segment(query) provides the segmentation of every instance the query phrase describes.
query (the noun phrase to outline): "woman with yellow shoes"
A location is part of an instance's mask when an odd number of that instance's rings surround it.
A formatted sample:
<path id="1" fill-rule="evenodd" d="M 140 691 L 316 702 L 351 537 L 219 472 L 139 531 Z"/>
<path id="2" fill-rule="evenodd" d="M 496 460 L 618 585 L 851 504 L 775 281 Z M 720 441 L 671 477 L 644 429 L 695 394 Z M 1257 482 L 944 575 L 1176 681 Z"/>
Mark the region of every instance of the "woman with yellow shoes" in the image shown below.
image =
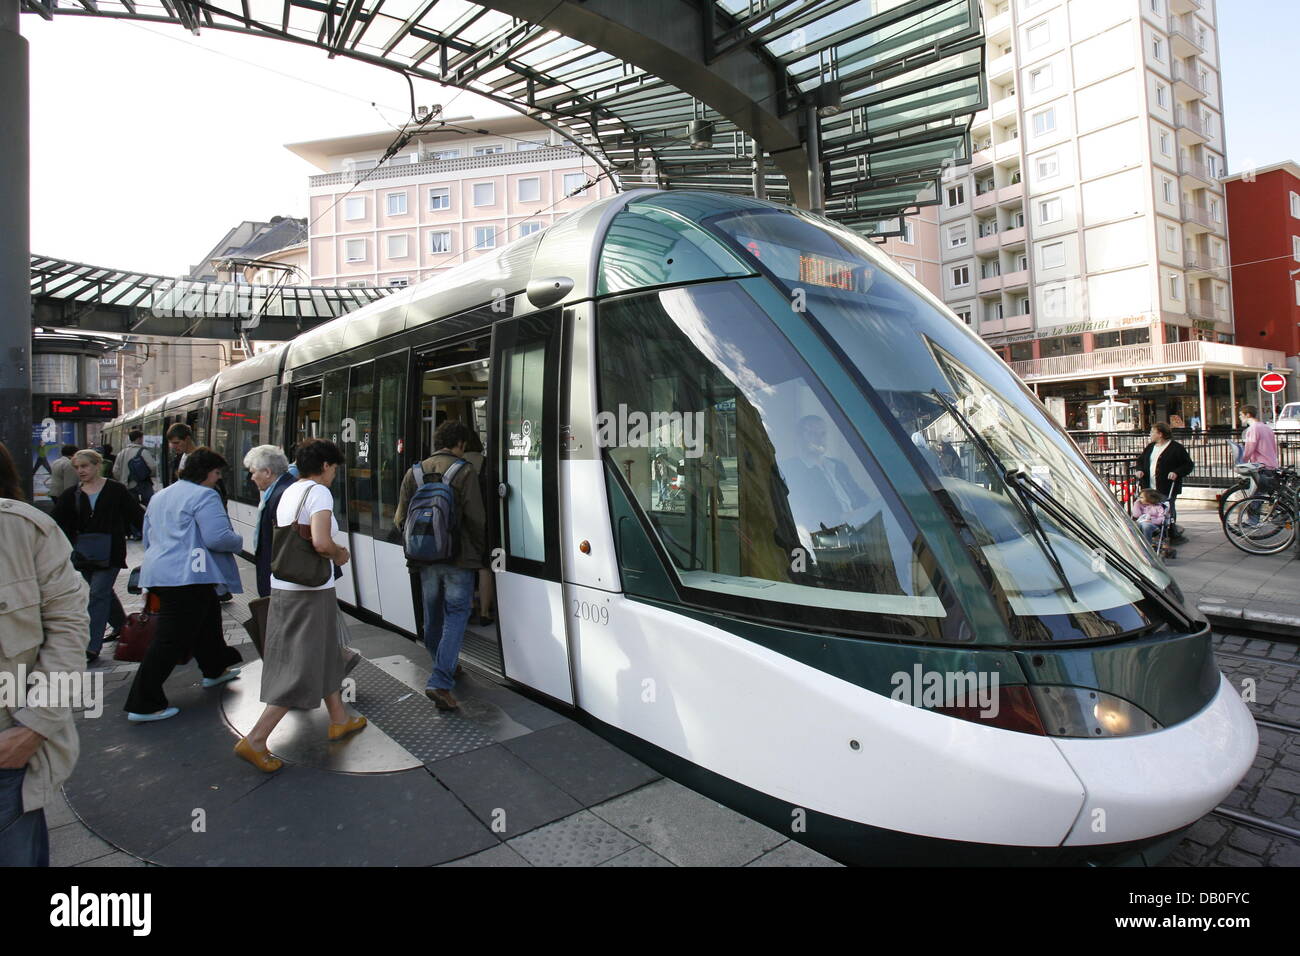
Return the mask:
<path id="1" fill-rule="evenodd" d="M 338 740 L 366 727 L 366 717 L 349 715 L 342 701 L 341 689 L 346 663 L 339 650 L 337 601 L 334 585 L 334 568 L 344 566 L 350 558 L 347 548 L 334 543 L 338 532 L 330 489 L 343 456 L 334 442 L 311 438 L 298 446 L 296 460 L 300 480 L 282 492 L 274 520 L 271 594 L 264 645 L 261 700 L 267 705 L 251 732 L 234 747 L 237 755 L 267 773 L 280 769 L 284 763 L 268 751 L 269 736 L 290 709 L 316 709 L 323 699 L 330 716 L 329 740 Z"/>

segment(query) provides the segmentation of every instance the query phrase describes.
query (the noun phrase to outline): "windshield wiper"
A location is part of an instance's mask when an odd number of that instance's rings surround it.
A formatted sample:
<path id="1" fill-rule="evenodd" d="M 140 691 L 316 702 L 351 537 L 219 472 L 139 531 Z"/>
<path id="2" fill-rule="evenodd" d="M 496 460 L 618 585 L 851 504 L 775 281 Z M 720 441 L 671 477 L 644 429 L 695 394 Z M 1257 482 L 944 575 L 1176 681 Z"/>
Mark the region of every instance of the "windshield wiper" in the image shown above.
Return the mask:
<path id="1" fill-rule="evenodd" d="M 1013 473 L 1002 463 L 997 454 L 950 399 L 936 389 L 932 389 L 930 394 L 940 402 L 979 450 L 993 470 L 1002 478 L 1005 485 L 1012 493 L 1011 497 L 1016 501 L 1030 526 L 1034 537 L 1057 576 L 1070 600 L 1078 601 L 1055 550 L 1023 486 L 1012 477 Z"/>
<path id="2" fill-rule="evenodd" d="M 1172 599 L 1099 534 L 1082 522 L 1064 505 L 1029 475 L 1018 471 L 1007 474 L 1008 480 L 1030 497 L 1056 520 L 1096 549 L 1105 552 L 1113 563 L 1140 591 L 1160 604 L 1189 630 L 1197 630 L 1203 625 L 1177 602 Z"/>

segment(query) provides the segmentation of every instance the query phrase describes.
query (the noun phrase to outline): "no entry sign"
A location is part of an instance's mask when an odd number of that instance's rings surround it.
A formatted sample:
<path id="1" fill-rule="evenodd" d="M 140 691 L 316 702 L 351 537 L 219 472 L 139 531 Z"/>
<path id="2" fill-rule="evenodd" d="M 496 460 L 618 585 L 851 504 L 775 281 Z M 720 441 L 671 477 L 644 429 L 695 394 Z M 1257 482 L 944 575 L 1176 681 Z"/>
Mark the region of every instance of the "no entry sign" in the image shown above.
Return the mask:
<path id="1" fill-rule="evenodd" d="M 1259 381 L 1259 388 L 1264 392 L 1270 394 L 1276 394 L 1284 391 L 1286 384 L 1286 380 L 1284 376 L 1275 372 L 1271 372 L 1260 376 Z"/>

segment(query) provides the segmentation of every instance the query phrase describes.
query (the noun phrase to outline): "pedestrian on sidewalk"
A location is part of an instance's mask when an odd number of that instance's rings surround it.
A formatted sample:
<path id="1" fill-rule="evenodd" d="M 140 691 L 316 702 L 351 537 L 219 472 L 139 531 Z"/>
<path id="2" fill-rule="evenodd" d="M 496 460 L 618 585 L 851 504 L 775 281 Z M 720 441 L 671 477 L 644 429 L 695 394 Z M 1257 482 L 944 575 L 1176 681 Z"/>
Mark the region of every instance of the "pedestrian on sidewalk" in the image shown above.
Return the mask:
<path id="1" fill-rule="evenodd" d="M 282 493 L 275 514 L 275 553 L 271 581 L 271 597 L 266 629 L 260 699 L 267 705 L 251 731 L 235 747 L 236 754 L 268 774 L 282 768 L 283 762 L 268 751 L 268 737 L 290 709 L 314 710 L 324 701 L 330 717 L 328 736 L 332 742 L 364 728 L 367 722 L 364 716 L 350 716 L 342 701 L 342 684 L 346 663 L 340 649 L 334 568 L 346 565 L 350 557 L 348 549 L 334 542 L 339 533 L 330 489 L 342 460 L 342 453 L 332 441 L 311 438 L 298 446 L 296 464 L 300 478 Z M 296 538 L 309 541 L 322 566 L 311 568 L 322 583 L 308 584 L 278 576 L 301 571 L 285 559 Z"/>
<path id="2" fill-rule="evenodd" d="M 47 493 L 52 501 L 57 499 L 64 491 L 75 486 L 79 480 L 71 458 L 79 450 L 75 444 L 66 444 L 61 447 L 61 456 L 50 465 L 50 477 L 47 488 Z"/>
<path id="3" fill-rule="evenodd" d="M 158 472 L 157 457 L 143 445 L 143 432 L 139 429 L 133 429 L 128 435 L 129 443 L 115 459 L 112 477 L 126 487 L 143 507 L 147 507 L 154 490 L 154 482 Z M 141 527 L 137 525 L 128 537 L 133 540 L 140 540 Z"/>
<path id="4" fill-rule="evenodd" d="M 1243 446 L 1242 463 L 1256 463 L 1266 468 L 1275 469 L 1279 467 L 1278 449 L 1275 433 L 1270 426 L 1258 420 L 1258 410 L 1254 405 L 1244 405 L 1240 411 L 1241 424 L 1246 428 L 1243 438 Z"/>
<path id="5" fill-rule="evenodd" d="M 111 626 L 115 635 L 126 622 L 126 614 L 114 589 L 120 570 L 127 567 L 127 536 L 130 530 L 144 521 L 144 512 L 139 503 L 121 483 L 102 476 L 102 458 L 97 452 L 87 449 L 76 452 L 71 460 L 79 477 L 79 484 L 63 492 L 55 503 L 52 515 L 73 546 L 73 565 L 84 577 L 90 588 L 89 619 L 89 638 L 86 650 L 86 663 L 93 663 L 102 649 L 106 625 Z"/>
<path id="6" fill-rule="evenodd" d="M 261 495 L 254 533 L 254 553 L 257 572 L 257 587 L 260 598 L 271 596 L 272 530 L 278 505 L 283 492 L 298 479 L 296 467 L 291 466 L 285 454 L 277 445 L 263 445 L 252 448 L 244 457 L 243 464 Z"/>
<path id="7" fill-rule="evenodd" d="M 1161 493 L 1151 488 L 1146 488 L 1134 500 L 1132 514 L 1148 543 L 1153 543 L 1166 519 L 1165 498 Z"/>
<path id="8" fill-rule="evenodd" d="M 436 563 L 427 563 L 408 559 L 408 566 L 418 569 L 421 580 L 424 640 L 434 665 L 424 693 L 442 710 L 456 710 L 460 705 L 452 692 L 459 669 L 458 660 L 471 608 L 477 571 L 485 567 L 486 517 L 478 480 L 463 454 L 470 439 L 470 427 L 459 421 L 445 421 L 433 434 L 434 453 L 418 465 L 423 477 L 418 482 L 413 469 L 406 473 L 401 486 L 393 523 L 404 536 L 408 511 L 418 488 L 445 479 L 454 492 L 453 557 Z"/>
<path id="9" fill-rule="evenodd" d="M 1176 515 L 1176 497 L 1181 492 L 1183 479 L 1194 470 L 1195 465 L 1185 447 L 1173 438 L 1171 426 L 1163 422 L 1155 422 L 1150 431 L 1150 441 L 1135 461 L 1134 472 L 1138 479 L 1140 488 L 1154 488 L 1169 500 L 1169 520 L 1172 530 Z"/>
<path id="10" fill-rule="evenodd" d="M 243 590 L 234 556 L 243 546 L 242 536 L 234 530 L 214 487 L 227 463 L 223 457 L 204 446 L 189 452 L 179 480 L 154 495 L 144 519 L 144 556 L 139 583 L 160 599 L 156 636 L 137 672 L 126 701 L 127 718 L 135 722 L 167 719 L 180 711 L 169 705 L 162 685 L 180 661 L 192 655 L 199 664 L 205 687 L 217 686 L 237 677 L 242 658 L 237 650 L 225 644 L 216 585 L 236 594 Z"/>
<path id="11" fill-rule="evenodd" d="M 0 671 L 13 686 L 25 687 L 25 680 L 38 672 L 51 684 L 83 669 L 88 626 L 87 585 L 70 564 L 71 547 L 52 518 L 25 502 L 14 461 L 4 445 L 0 443 L 0 579 L 7 591 L 25 600 L 0 602 Z M 60 785 L 71 775 L 79 753 L 79 742 L 70 701 L 46 701 L 29 707 L 25 699 L 0 701 L 0 866 L 49 866 L 49 840 L 43 807 L 57 798 Z"/>

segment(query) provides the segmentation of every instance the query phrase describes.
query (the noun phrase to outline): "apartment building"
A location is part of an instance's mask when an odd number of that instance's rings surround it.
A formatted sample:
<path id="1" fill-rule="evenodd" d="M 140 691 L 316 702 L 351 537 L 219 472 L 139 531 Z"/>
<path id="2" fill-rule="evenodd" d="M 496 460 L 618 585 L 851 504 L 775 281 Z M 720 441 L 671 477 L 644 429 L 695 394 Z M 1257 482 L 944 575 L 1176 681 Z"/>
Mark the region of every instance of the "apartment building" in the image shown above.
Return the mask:
<path id="1" fill-rule="evenodd" d="M 546 226 L 575 209 L 615 191 L 606 178 L 584 189 L 602 170 L 582 152 L 527 117 L 513 116 L 488 119 L 456 118 L 411 141 L 400 153 L 379 164 L 394 137 L 392 130 L 293 144 L 286 147 L 323 171 L 309 181 L 308 266 L 312 284 L 329 286 L 413 284 Z"/>
<path id="2" fill-rule="evenodd" d="M 972 163 L 954 168 L 944 182 L 938 217 L 942 298 L 1004 357 L 1068 428 L 1103 427 L 1096 407 L 1108 393 L 1131 409 L 1119 419 L 1140 429 L 1162 420 L 1191 427 L 1231 425 L 1235 406 L 1250 399 L 1255 378 L 1276 353 L 1237 342 L 1233 318 L 1223 177 L 1227 168 L 1214 0 L 984 0 L 988 107 L 974 118 Z"/>
<path id="3" fill-rule="evenodd" d="M 1282 352 L 1287 366 L 1275 368 L 1288 376 L 1287 390 L 1277 403 L 1300 401 L 1300 166 L 1292 160 L 1242 172 L 1226 179 L 1231 247 L 1232 289 L 1238 341 Z M 1271 408 L 1272 402 L 1264 401 L 1262 407 Z"/>

